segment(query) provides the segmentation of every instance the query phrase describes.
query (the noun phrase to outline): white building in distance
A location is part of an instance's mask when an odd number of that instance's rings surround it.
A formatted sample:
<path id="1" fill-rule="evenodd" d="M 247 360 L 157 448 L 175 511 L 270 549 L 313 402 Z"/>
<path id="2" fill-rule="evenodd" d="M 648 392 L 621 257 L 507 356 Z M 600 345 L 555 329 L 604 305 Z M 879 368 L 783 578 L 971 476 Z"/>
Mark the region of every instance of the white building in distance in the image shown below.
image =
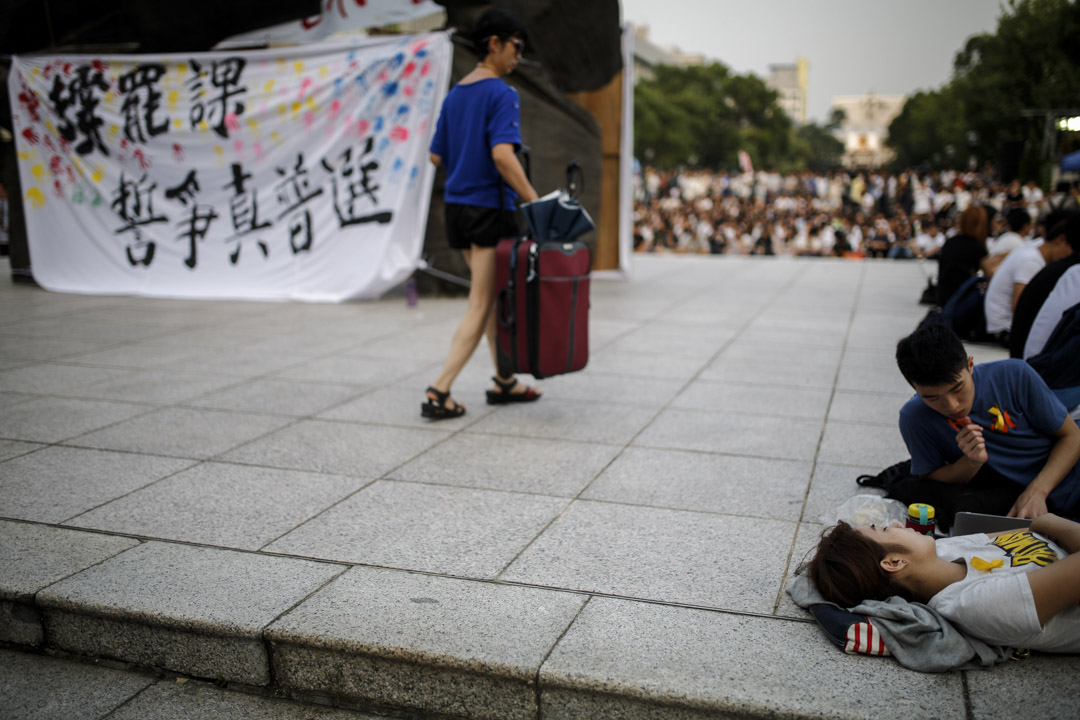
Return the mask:
<path id="1" fill-rule="evenodd" d="M 804 58 L 798 58 L 794 64 L 775 64 L 769 65 L 769 74 L 765 81 L 767 85 L 778 93 L 778 103 L 796 125 L 804 125 L 807 120 L 807 97 L 809 62 Z"/>
<path id="2" fill-rule="evenodd" d="M 667 48 L 662 48 L 652 43 L 649 39 L 649 29 L 647 25 L 634 26 L 634 76 L 635 82 L 645 79 L 652 79 L 655 75 L 655 68 L 659 65 L 691 66 L 705 64 L 705 55 L 698 53 L 684 53 L 675 47 Z"/>
<path id="3" fill-rule="evenodd" d="M 833 96 L 832 110 L 841 109 L 846 115 L 837 133 L 846 148 L 841 161 L 847 168 L 876 168 L 890 161 L 895 155 L 886 145 L 889 124 L 902 110 L 907 97 L 902 95 L 878 95 L 872 92 L 864 95 L 852 96 Z"/>

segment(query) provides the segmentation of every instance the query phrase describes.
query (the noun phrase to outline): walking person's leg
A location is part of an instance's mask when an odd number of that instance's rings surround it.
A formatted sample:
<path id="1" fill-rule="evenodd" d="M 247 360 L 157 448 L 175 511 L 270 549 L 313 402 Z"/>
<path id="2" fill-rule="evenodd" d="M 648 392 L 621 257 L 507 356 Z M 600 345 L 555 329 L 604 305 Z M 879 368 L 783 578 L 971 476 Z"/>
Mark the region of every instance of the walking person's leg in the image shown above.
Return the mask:
<path id="1" fill-rule="evenodd" d="M 539 399 L 542 393 L 538 389 L 518 382 L 517 378 L 512 374 L 504 376 L 500 373 L 497 349 L 497 311 L 494 302 L 488 319 L 485 335 L 487 339 L 495 373 L 492 379 L 496 388 L 487 392 L 487 404 L 503 404 L 509 402 L 525 402 Z"/>
<path id="2" fill-rule="evenodd" d="M 426 391 L 429 401 L 422 408 L 423 415 L 437 419 L 464 414 L 465 406 L 454 401 L 449 395 L 452 384 L 474 352 L 485 330 L 494 305 L 494 280 L 485 283 L 483 268 L 490 265 L 493 276 L 495 249 L 473 246 L 469 250 L 461 250 L 470 269 L 472 278 L 466 311 L 453 336 L 449 352 L 437 379 Z"/>
<path id="3" fill-rule="evenodd" d="M 423 415 L 438 419 L 458 416 L 465 413 L 465 406 L 452 399 L 449 394 L 451 386 L 475 351 L 481 337 L 486 334 L 496 371 L 496 387 L 487 397 L 510 398 L 514 400 L 539 399 L 539 390 L 518 383 L 513 376 L 505 377 L 498 374 L 496 356 L 496 321 L 495 317 L 496 283 L 495 248 L 472 245 L 470 249 L 462 251 L 471 271 L 471 283 L 467 309 L 453 337 L 450 350 L 439 375 L 427 391 L 428 402 L 422 407 Z"/>

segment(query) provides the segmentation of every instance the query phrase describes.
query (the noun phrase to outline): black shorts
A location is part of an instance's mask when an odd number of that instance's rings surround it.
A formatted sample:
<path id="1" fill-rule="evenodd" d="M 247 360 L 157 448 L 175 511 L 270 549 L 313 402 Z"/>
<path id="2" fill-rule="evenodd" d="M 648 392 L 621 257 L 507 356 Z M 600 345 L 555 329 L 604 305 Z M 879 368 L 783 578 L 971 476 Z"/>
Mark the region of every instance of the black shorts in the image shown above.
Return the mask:
<path id="1" fill-rule="evenodd" d="M 514 237 L 519 233 L 516 216 L 514 211 L 454 203 L 445 203 L 445 224 L 449 245 L 456 249 L 468 249 L 473 245 L 489 248 L 496 247 L 500 239 Z"/>

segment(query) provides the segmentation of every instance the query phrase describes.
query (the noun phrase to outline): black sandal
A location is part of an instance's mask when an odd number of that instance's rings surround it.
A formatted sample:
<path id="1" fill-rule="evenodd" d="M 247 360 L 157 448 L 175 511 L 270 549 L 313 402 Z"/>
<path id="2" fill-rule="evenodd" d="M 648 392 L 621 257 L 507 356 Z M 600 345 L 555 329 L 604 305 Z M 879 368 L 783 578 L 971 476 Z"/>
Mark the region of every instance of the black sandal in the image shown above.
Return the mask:
<path id="1" fill-rule="evenodd" d="M 421 405 L 421 413 L 422 417 L 438 420 L 459 417 L 465 414 L 466 408 L 455 401 L 453 407 L 448 407 L 447 402 L 450 398 L 450 393 L 439 391 L 433 387 L 428 387 L 425 392 L 436 397 L 435 399 L 429 398 L 426 402 Z"/>
<path id="2" fill-rule="evenodd" d="M 525 391 L 521 393 L 512 393 L 511 390 L 518 385 L 517 377 L 509 382 L 500 381 L 497 377 L 492 377 L 493 382 L 501 389 L 499 391 L 489 390 L 486 392 L 488 405 L 495 405 L 516 402 L 532 402 L 538 400 L 542 394 L 532 387 L 527 387 Z"/>

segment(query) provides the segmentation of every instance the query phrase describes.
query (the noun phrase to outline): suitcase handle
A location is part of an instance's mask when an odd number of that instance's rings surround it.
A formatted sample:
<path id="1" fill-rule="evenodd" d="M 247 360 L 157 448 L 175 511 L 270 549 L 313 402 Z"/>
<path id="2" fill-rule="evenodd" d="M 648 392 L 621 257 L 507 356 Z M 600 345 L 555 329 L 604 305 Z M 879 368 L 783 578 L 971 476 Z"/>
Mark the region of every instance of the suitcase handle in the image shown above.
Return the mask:
<path id="1" fill-rule="evenodd" d="M 571 161 L 566 168 L 566 182 L 568 194 L 573 198 L 576 198 L 579 192 L 583 190 L 584 186 L 584 174 L 580 164 L 576 161 Z"/>
<path id="2" fill-rule="evenodd" d="M 496 317 L 499 324 L 504 328 L 509 329 L 513 327 L 515 323 L 515 298 L 513 289 L 510 286 L 500 291 L 497 297 L 497 302 Z"/>

